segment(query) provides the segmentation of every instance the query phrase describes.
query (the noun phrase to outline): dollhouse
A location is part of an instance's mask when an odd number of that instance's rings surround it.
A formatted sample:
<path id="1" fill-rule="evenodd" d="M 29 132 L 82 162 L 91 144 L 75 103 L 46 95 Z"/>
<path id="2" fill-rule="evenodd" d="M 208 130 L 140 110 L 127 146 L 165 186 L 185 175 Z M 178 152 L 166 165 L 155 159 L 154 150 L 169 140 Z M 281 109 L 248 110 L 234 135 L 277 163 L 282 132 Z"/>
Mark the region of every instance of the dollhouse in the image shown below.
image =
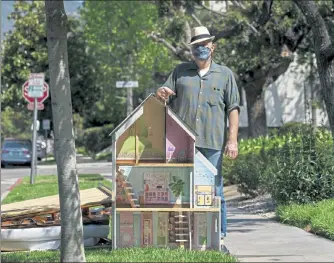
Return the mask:
<path id="1" fill-rule="evenodd" d="M 220 249 L 220 225 L 221 219 L 219 211 L 221 206 L 220 197 L 215 196 L 215 176 L 217 176 L 217 170 L 195 147 L 196 133 L 189 127 L 167 106 L 151 94 L 121 123 L 112 132 L 112 179 L 113 183 L 112 208 L 112 222 L 113 248 L 122 247 L 144 246 L 167 247 L 181 247 L 189 249 Z"/>

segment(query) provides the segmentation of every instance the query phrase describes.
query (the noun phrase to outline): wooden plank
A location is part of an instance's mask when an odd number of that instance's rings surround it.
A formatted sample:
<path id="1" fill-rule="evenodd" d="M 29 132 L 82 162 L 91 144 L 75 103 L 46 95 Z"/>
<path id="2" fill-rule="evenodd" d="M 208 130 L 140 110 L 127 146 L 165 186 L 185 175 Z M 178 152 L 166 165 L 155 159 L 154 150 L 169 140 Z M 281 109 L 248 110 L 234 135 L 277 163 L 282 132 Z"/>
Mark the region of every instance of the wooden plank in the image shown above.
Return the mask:
<path id="1" fill-rule="evenodd" d="M 220 211 L 219 208 L 181 208 L 177 207 L 163 208 L 149 208 L 141 207 L 135 208 L 127 207 L 125 208 L 117 208 L 116 210 L 119 212 L 123 211 L 142 212 L 151 212 L 155 211 L 164 212 L 189 212 L 218 212 Z"/>
<path id="2" fill-rule="evenodd" d="M 160 167 L 192 167 L 195 165 L 192 163 L 168 163 L 150 162 L 141 162 L 136 164 L 134 159 L 133 161 L 130 160 L 118 160 L 115 162 L 119 165 L 135 166 L 152 167 L 150 166 Z"/>
<path id="3" fill-rule="evenodd" d="M 4 219 L 10 217 L 35 214 L 48 213 L 54 212 L 60 210 L 59 195 L 55 195 L 46 197 L 28 200 L 20 202 L 17 202 L 1 206 L 1 218 Z M 80 191 L 81 207 L 84 207 L 98 205 L 102 203 L 110 203 L 108 196 L 96 188 L 89 189 Z"/>
<path id="4" fill-rule="evenodd" d="M 136 132 L 135 147 L 135 163 L 138 164 L 139 156 L 139 139 L 137 131 L 137 130 L 136 128 Z"/>

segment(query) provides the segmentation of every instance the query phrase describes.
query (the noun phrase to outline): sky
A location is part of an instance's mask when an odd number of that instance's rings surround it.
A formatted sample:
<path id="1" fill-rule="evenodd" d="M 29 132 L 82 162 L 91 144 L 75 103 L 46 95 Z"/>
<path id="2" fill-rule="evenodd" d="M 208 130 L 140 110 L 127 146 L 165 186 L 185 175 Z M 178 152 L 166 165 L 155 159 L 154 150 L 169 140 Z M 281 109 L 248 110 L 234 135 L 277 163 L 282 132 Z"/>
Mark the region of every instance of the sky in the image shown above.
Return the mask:
<path id="1" fill-rule="evenodd" d="M 9 21 L 7 18 L 9 14 L 13 11 L 13 7 L 14 1 L 2 0 L 1 1 L 1 26 L 2 32 L 1 39 L 5 38 L 4 37 L 4 33 L 7 32 L 12 29 L 13 23 L 13 21 Z M 66 10 L 67 15 L 73 15 L 82 4 L 83 0 L 64 0 L 65 12 Z"/>

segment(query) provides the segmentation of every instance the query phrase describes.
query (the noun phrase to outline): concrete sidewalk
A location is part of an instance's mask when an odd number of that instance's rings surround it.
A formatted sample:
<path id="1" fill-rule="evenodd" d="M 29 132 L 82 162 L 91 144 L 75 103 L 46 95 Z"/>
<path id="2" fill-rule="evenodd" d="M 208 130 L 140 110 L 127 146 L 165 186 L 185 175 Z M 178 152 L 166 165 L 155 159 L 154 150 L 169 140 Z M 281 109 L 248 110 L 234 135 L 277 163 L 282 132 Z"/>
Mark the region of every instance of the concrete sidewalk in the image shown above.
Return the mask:
<path id="1" fill-rule="evenodd" d="M 334 242 L 308 233 L 301 229 L 286 225 L 281 224 L 273 220 L 245 212 L 237 208 L 228 206 L 227 211 L 228 222 L 227 229 L 227 235 L 225 243 L 230 252 L 237 257 L 243 262 L 334 262 Z"/>

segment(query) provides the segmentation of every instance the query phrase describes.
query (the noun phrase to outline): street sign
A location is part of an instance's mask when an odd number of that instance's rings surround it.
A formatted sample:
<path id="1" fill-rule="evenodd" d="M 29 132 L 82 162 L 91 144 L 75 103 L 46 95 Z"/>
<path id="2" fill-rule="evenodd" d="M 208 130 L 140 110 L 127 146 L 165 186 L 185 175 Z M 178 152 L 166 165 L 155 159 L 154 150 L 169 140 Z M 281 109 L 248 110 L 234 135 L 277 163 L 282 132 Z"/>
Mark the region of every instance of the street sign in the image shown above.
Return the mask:
<path id="1" fill-rule="evenodd" d="M 28 81 L 28 96 L 34 98 L 44 97 L 43 96 L 43 92 L 44 74 L 42 73 L 36 73 L 38 74 L 33 73 L 31 74 L 30 75 Z"/>
<path id="2" fill-rule="evenodd" d="M 43 86 L 44 80 L 44 74 L 42 73 L 31 73 L 29 76 L 28 82 L 29 80 L 29 86 Z"/>
<path id="3" fill-rule="evenodd" d="M 39 130 L 40 126 L 40 121 L 38 120 L 36 120 L 36 130 Z M 33 124 L 32 122 L 31 129 L 33 132 L 33 127 L 34 129 Z"/>
<path id="4" fill-rule="evenodd" d="M 33 111 L 34 109 L 34 103 L 31 103 L 27 104 L 28 111 L 29 110 Z M 44 104 L 42 103 L 38 103 L 37 106 L 37 110 L 44 110 Z"/>
<path id="5" fill-rule="evenodd" d="M 117 81 L 116 84 L 116 88 L 135 88 L 139 86 L 138 81 Z"/>
<path id="6" fill-rule="evenodd" d="M 30 96 L 33 95 L 31 92 L 35 92 L 38 93 L 42 92 L 42 94 L 35 94 L 38 95 L 43 95 L 38 97 L 37 96 L 37 101 L 40 105 L 42 103 L 48 98 L 49 94 L 49 87 L 47 83 L 45 81 L 43 84 L 43 88 L 32 88 L 30 92 L 29 91 L 29 80 L 25 82 L 22 87 L 22 92 L 24 99 L 28 102 L 33 104 L 34 102 L 34 96 Z M 35 87 L 34 85 L 33 87 Z"/>
<path id="7" fill-rule="evenodd" d="M 50 130 L 50 120 L 48 119 L 44 119 L 42 125 L 43 123 L 43 130 Z"/>

